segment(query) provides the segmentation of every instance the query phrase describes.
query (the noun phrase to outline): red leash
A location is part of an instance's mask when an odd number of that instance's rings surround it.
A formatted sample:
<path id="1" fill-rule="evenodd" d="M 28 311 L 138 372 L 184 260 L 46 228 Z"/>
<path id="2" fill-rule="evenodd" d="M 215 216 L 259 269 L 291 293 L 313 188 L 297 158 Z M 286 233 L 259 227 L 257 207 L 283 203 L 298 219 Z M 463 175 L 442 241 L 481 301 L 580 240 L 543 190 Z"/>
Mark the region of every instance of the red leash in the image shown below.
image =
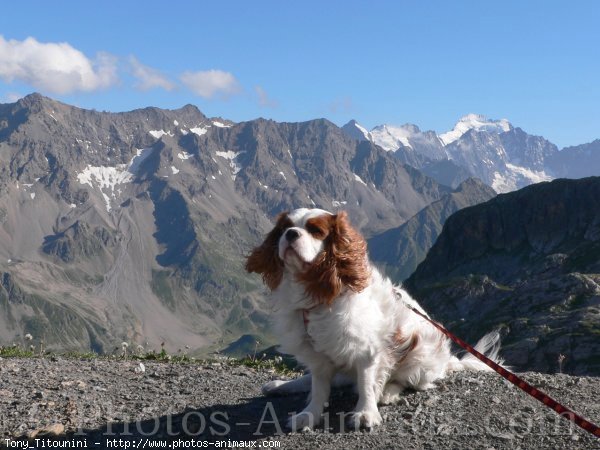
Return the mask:
<path id="1" fill-rule="evenodd" d="M 517 386 L 521 389 L 547 406 L 563 417 L 571 421 L 583 429 L 600 438 L 600 427 L 592 423 L 561 404 L 546 394 L 531 385 L 513 373 L 507 370 L 492 360 L 476 350 L 471 346 L 451 333 L 438 323 L 432 320 L 422 313 L 405 302 L 404 303 L 407 307 L 414 312 L 428 321 L 455 343 L 472 354 L 513 384 Z"/>

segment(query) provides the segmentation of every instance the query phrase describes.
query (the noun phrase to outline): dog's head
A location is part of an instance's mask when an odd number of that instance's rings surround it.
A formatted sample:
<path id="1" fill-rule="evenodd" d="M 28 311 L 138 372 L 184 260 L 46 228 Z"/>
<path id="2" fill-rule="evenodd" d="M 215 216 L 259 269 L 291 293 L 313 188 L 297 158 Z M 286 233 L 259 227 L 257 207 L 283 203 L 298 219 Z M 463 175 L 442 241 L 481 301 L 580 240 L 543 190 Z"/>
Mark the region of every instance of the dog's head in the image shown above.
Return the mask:
<path id="1" fill-rule="evenodd" d="M 366 241 L 351 225 L 345 212 L 333 214 L 323 210 L 301 208 L 288 213 L 283 213 L 278 216 L 275 226 L 266 237 L 264 242 L 251 253 L 247 260 L 246 271 L 260 273 L 265 283 L 271 290 L 275 290 L 281 282 L 286 271 L 297 282 L 303 285 L 308 296 L 317 302 L 330 304 L 340 293 L 344 287 L 356 292 L 363 290 L 368 284 L 370 273 L 366 253 Z"/>

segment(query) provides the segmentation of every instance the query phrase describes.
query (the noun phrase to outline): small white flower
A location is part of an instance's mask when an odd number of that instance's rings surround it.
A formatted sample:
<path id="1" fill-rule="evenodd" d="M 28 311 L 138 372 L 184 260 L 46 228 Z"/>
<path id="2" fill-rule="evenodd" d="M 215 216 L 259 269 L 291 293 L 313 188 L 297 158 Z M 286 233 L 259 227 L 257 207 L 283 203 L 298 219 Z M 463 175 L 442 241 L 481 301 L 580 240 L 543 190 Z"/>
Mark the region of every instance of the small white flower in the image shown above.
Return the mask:
<path id="1" fill-rule="evenodd" d="M 125 349 L 130 345 L 126 342 L 122 342 L 121 345 L 122 348 Z"/>
<path id="2" fill-rule="evenodd" d="M 25 339 L 29 341 L 31 341 L 33 338 L 31 334 L 27 333 L 25 336 Z"/>

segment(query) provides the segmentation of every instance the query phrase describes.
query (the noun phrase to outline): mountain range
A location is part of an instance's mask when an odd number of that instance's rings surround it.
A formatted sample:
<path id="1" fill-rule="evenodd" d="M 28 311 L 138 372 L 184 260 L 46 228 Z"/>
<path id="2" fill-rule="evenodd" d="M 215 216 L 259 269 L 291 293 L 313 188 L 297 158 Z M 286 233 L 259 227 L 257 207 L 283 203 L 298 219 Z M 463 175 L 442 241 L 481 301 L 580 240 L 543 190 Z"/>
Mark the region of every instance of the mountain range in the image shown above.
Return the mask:
<path id="1" fill-rule="evenodd" d="M 421 131 L 418 126 L 409 123 L 401 126 L 379 125 L 369 131 L 353 120 L 342 127 L 345 132 L 356 139 L 370 141 L 395 154 L 403 162 L 421 170 L 441 182 L 455 187 L 466 178 L 473 176 L 479 178 L 498 192 L 509 192 L 531 184 L 558 178 L 579 178 L 598 174 L 600 163 L 600 141 L 559 150 L 556 146 L 543 137 L 530 135 L 518 127 L 514 127 L 507 119 L 491 120 L 482 115 L 468 114 L 460 119 L 452 130 L 438 135 L 432 131 Z"/>
<path id="2" fill-rule="evenodd" d="M 266 335 L 269 309 L 261 282 L 243 271 L 243 258 L 271 227 L 271 219 L 279 212 L 302 206 L 315 206 L 334 211 L 344 209 L 368 238 L 399 226 L 427 206 L 451 194 L 452 188 L 441 184 L 372 143 L 351 139 L 332 123 L 323 119 L 299 123 L 281 123 L 260 119 L 235 124 L 222 118 L 208 118 L 191 104 L 177 110 L 147 108 L 124 113 L 111 113 L 80 109 L 33 93 L 13 104 L 0 105 L 0 342 L 20 341 L 27 332 L 53 349 L 90 348 L 99 352 L 110 352 L 123 341 L 157 349 L 162 342 L 168 348 L 218 348 L 244 334 Z"/>
<path id="3" fill-rule="evenodd" d="M 554 147 L 503 122 L 441 137 L 409 126 L 398 149 L 384 148 L 371 139 L 384 131 L 372 129 L 370 139 L 349 135 L 348 126 L 341 128 L 323 118 L 294 124 L 261 119 L 237 123 L 221 118 L 209 118 L 191 104 L 172 111 L 151 107 L 119 114 L 81 109 L 33 93 L 14 103 L 0 105 L 0 343 L 21 342 L 28 333 L 52 349 L 90 349 L 108 354 L 125 341 L 149 349 L 189 349 L 207 351 L 224 348 L 241 337 L 269 343 L 269 305 L 260 280 L 243 272 L 244 258 L 270 228 L 277 213 L 303 206 L 348 211 L 353 223 L 368 238 L 371 258 L 398 282 L 409 276 L 424 258 L 450 216 L 458 210 L 492 199 L 495 195 L 489 184 L 470 177 L 470 169 L 447 156 L 451 145 L 463 145 L 472 134 L 474 142 L 501 142 L 505 151 L 534 169 L 537 154 L 567 173 L 584 174 L 599 155 L 597 142 L 547 155 Z M 588 164 L 577 166 L 570 161 L 571 154 Z M 475 149 L 462 159 L 477 159 Z M 493 151 L 491 146 L 482 146 L 482 154 Z"/>

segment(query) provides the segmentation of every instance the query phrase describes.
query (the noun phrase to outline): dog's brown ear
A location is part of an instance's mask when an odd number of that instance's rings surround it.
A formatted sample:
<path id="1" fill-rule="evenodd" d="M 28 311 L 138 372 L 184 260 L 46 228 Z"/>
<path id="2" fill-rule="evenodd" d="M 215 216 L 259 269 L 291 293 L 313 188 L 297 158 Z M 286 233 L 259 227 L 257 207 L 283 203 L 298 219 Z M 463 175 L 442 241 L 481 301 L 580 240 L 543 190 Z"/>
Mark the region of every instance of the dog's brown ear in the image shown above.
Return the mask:
<path id="1" fill-rule="evenodd" d="M 267 235 L 263 243 L 259 246 L 255 248 L 247 258 L 245 268 L 247 272 L 261 274 L 264 283 L 269 289 L 273 290 L 277 288 L 281 282 L 284 268 L 283 261 L 279 258 L 278 251 L 279 240 L 286 228 L 293 226 L 287 215 L 287 212 L 279 214 L 277 218 L 276 225 Z"/>
<path id="2" fill-rule="evenodd" d="M 370 272 L 366 252 L 366 243 L 364 239 L 351 225 L 345 212 L 341 212 L 328 218 L 328 235 L 324 242 L 324 250 L 306 271 L 297 275 L 298 281 L 303 283 L 307 295 L 318 303 L 331 304 L 341 292 L 344 286 L 355 292 L 360 292 L 369 285 Z"/>
<path id="3" fill-rule="evenodd" d="M 338 275 L 343 285 L 355 292 L 359 292 L 363 290 L 368 286 L 371 273 L 369 267 L 367 256 L 367 245 L 365 240 L 361 234 L 356 230 L 351 225 L 346 212 L 342 211 L 335 216 L 332 233 L 332 252 L 335 258 Z"/>

